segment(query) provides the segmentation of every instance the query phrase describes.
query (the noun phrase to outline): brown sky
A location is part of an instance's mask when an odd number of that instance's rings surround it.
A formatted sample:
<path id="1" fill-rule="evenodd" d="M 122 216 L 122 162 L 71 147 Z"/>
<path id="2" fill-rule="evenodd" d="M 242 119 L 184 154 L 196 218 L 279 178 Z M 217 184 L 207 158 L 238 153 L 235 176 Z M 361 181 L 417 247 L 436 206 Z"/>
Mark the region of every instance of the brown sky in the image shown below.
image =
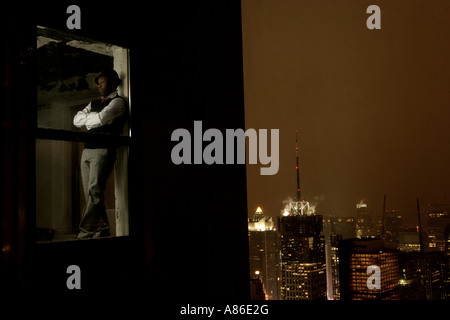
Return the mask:
<path id="1" fill-rule="evenodd" d="M 417 195 L 423 205 L 429 202 L 443 202 L 450 199 L 450 6 L 449 0 L 373 1 L 337 0 L 242 0 L 245 103 L 247 128 L 278 128 L 280 132 L 280 170 L 275 176 L 259 176 L 260 165 L 247 165 L 248 203 L 250 214 L 260 205 L 267 215 L 278 216 L 283 206 L 283 200 L 295 197 L 295 130 L 299 129 L 302 197 L 317 204 L 317 213 L 338 216 L 356 215 L 355 205 L 362 199 L 368 203 L 370 213 L 381 215 L 383 198 L 387 194 L 387 208 L 402 210 L 408 221 L 415 223 L 415 208 Z M 366 28 L 367 6 L 377 4 L 381 9 L 381 30 L 370 30 Z"/>

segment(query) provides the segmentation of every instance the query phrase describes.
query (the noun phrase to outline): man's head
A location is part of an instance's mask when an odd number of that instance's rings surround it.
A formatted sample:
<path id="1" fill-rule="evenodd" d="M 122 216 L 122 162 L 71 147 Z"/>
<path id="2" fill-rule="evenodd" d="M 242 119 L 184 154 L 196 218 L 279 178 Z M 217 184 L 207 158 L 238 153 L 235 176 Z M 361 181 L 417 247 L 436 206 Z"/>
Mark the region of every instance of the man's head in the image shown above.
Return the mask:
<path id="1" fill-rule="evenodd" d="M 95 83 L 97 84 L 98 88 L 99 91 L 102 96 L 106 96 L 114 92 L 121 83 L 121 81 L 118 76 L 117 72 L 111 69 L 103 71 L 99 76 L 98 75 L 95 79 Z"/>

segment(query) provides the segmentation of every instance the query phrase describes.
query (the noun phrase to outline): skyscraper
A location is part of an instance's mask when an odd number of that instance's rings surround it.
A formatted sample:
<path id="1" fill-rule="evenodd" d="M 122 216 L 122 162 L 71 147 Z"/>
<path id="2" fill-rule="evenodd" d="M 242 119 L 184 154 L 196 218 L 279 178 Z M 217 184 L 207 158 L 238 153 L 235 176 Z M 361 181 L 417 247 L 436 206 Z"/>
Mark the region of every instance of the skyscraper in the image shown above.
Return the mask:
<path id="1" fill-rule="evenodd" d="M 384 217 L 385 224 L 384 222 L 383 230 L 384 234 L 382 235 L 385 242 L 386 247 L 391 248 L 397 248 L 399 243 L 399 234 L 402 230 L 402 217 L 397 210 L 384 210 Z"/>
<path id="2" fill-rule="evenodd" d="M 285 211 L 282 217 L 278 217 L 280 236 L 281 258 L 281 299 L 286 300 L 305 300 L 326 299 L 327 295 L 326 288 L 325 247 L 324 236 L 322 235 L 323 221 L 323 217 L 312 213 L 309 207 L 309 203 L 301 198 L 301 193 L 299 177 L 298 146 L 298 141 L 296 141 L 296 155 L 297 163 L 296 167 L 297 177 L 297 194 L 296 199 L 289 204 L 289 211 Z"/>
<path id="3" fill-rule="evenodd" d="M 361 202 L 356 205 L 357 213 L 356 234 L 357 238 L 362 238 L 369 237 L 373 235 L 373 226 L 372 217 L 369 215 L 368 208 L 367 204 Z"/>
<path id="4" fill-rule="evenodd" d="M 446 228 L 449 227 L 450 229 L 450 223 L 449 204 L 428 204 L 427 213 L 427 220 L 428 224 L 427 231 L 428 246 L 430 250 L 435 251 L 433 250 L 444 252 L 448 246 L 448 235 L 446 236 Z"/>
<path id="5" fill-rule="evenodd" d="M 324 218 L 324 223 L 323 227 L 324 227 L 325 234 L 337 235 L 341 235 L 341 239 L 348 239 L 356 237 L 356 223 L 357 219 L 354 217 L 330 217 L 332 216 Z"/>
<path id="6" fill-rule="evenodd" d="M 343 240 L 339 242 L 340 281 L 340 294 L 341 300 L 399 300 L 399 262 L 397 251 L 391 250 L 387 250 L 384 246 L 383 241 L 379 239 L 369 239 L 353 239 Z M 377 268 L 379 277 L 377 285 L 371 286 L 371 271 Z"/>
<path id="7" fill-rule="evenodd" d="M 325 238 L 326 252 L 327 287 L 328 299 L 339 300 L 340 296 L 339 269 L 339 265 L 338 244 L 340 240 L 352 238 L 356 237 L 356 217 L 328 217 L 324 219 L 324 224 L 323 226 Z"/>
<path id="8" fill-rule="evenodd" d="M 321 234 L 322 228 L 322 216 L 318 215 L 292 215 L 288 216 L 279 217 L 281 253 L 281 298 L 284 300 L 301 300 L 326 299 L 325 250 L 324 238 Z"/>
<path id="9" fill-rule="evenodd" d="M 413 230 L 409 230 L 399 231 L 398 234 L 398 246 L 397 246 L 400 252 L 420 252 L 420 244 L 419 233 L 414 228 Z"/>
<path id="10" fill-rule="evenodd" d="M 274 225 L 272 217 L 265 217 L 262 209 L 258 207 L 253 217 L 248 220 L 249 246 L 250 278 L 260 278 L 268 300 L 279 300 L 279 286 L 278 282 L 279 276 L 279 250 L 278 233 Z"/>
<path id="11" fill-rule="evenodd" d="M 444 253 L 435 251 L 429 252 L 408 252 L 400 253 L 400 269 L 401 275 L 399 283 L 401 288 L 401 295 L 403 299 L 418 300 L 431 300 L 448 299 L 450 298 L 448 264 L 448 257 L 444 257 Z"/>

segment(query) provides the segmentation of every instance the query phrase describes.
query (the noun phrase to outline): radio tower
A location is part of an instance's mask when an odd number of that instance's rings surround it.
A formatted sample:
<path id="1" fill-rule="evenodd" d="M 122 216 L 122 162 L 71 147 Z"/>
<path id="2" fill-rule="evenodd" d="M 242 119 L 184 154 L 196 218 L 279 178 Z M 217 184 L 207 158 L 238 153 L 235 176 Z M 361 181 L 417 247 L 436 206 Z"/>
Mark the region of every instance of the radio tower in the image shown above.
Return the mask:
<path id="1" fill-rule="evenodd" d="M 297 184 L 297 195 L 296 199 L 297 201 L 301 201 L 301 193 L 300 184 L 299 167 L 299 162 L 298 149 L 299 151 L 298 144 L 298 130 L 296 130 L 296 166 Z"/>
<path id="2" fill-rule="evenodd" d="M 386 230 L 386 194 L 384 195 L 383 206 L 382 223 L 381 235 L 381 239 L 383 239 L 384 241 Z"/>
<path id="3" fill-rule="evenodd" d="M 290 208 L 289 211 L 289 215 L 309 215 L 309 202 L 306 201 L 301 199 L 300 175 L 299 172 L 299 158 L 298 135 L 298 130 L 296 130 L 296 166 L 297 184 L 297 188 L 296 197 L 293 201 L 289 203 Z"/>

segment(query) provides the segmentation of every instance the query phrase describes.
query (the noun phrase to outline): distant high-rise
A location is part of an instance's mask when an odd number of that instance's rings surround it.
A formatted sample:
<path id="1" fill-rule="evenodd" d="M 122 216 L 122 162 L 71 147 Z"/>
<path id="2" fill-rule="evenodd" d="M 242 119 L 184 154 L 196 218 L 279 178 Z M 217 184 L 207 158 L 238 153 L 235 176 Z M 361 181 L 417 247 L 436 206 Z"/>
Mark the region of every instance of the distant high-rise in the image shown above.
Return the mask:
<path id="1" fill-rule="evenodd" d="M 400 278 L 399 282 L 401 295 L 402 299 L 417 300 L 429 300 L 450 299 L 450 279 L 448 259 L 443 252 L 435 251 L 427 252 L 402 252 L 399 254 L 400 262 Z"/>
<path id="2" fill-rule="evenodd" d="M 383 241 L 379 239 L 369 239 L 353 239 L 343 240 L 339 242 L 340 282 L 340 296 L 341 300 L 399 300 L 399 265 L 398 252 L 394 250 L 387 250 L 384 246 Z M 379 267 L 379 286 L 372 286 L 368 285 L 369 276 L 368 267 Z"/>
<path id="3" fill-rule="evenodd" d="M 364 238 L 369 237 L 374 235 L 373 232 L 373 225 L 372 218 L 369 214 L 368 209 L 368 207 L 366 203 L 358 203 L 356 206 L 357 211 L 356 236 L 359 238 Z"/>
<path id="4" fill-rule="evenodd" d="M 262 209 L 258 207 L 253 217 L 248 220 L 249 246 L 250 278 L 260 278 L 268 300 L 279 300 L 279 285 L 278 281 L 279 277 L 279 249 L 278 234 L 273 221 L 272 217 L 265 217 Z"/>
<path id="5" fill-rule="evenodd" d="M 337 235 L 341 235 L 342 239 L 356 238 L 356 225 L 357 219 L 354 217 L 330 217 L 332 216 L 324 218 L 324 230 L 326 234 Z"/>
<path id="6" fill-rule="evenodd" d="M 420 286 L 420 291 L 426 300 L 433 300 L 438 299 L 441 295 L 444 283 L 443 278 L 447 277 L 445 270 L 448 270 L 448 258 L 441 252 L 430 250 L 432 252 L 426 252 L 425 249 L 423 237 L 423 231 L 419 198 L 417 198 L 418 229 L 420 246 L 420 253 L 416 255 L 417 258 L 416 263 Z M 428 228 L 433 227 L 433 223 L 439 231 L 437 222 L 444 224 L 446 224 L 447 213 L 445 212 L 447 205 L 435 205 L 434 207 L 428 209 L 428 218 L 439 219 L 434 221 L 429 222 Z M 405 255 L 411 255 L 412 253 L 407 254 Z M 444 295 L 448 295 L 445 292 Z M 428 206 L 431 207 L 430 203 Z"/>
<path id="7" fill-rule="evenodd" d="M 428 224 L 427 231 L 428 248 L 432 251 L 436 250 L 437 251 L 445 252 L 447 246 L 448 248 L 448 234 L 446 234 L 446 228 L 450 228 L 450 223 L 449 204 L 428 204 L 427 213 L 427 220 Z"/>
<path id="8" fill-rule="evenodd" d="M 326 248 L 326 255 L 327 283 L 328 299 L 339 300 L 340 298 L 339 266 L 338 243 L 340 240 L 354 238 L 356 237 L 356 223 L 357 219 L 354 217 L 325 217 L 323 227 L 324 231 Z"/>
<path id="9" fill-rule="evenodd" d="M 419 233 L 415 230 L 404 230 L 398 232 L 398 248 L 400 252 L 420 252 L 420 242 Z"/>
<path id="10" fill-rule="evenodd" d="M 286 300 L 305 300 L 326 299 L 327 295 L 325 252 L 325 247 L 324 236 L 322 235 L 323 223 L 323 217 L 312 213 L 309 207 L 309 203 L 301 198 L 301 193 L 299 175 L 298 141 L 296 138 L 296 158 L 297 188 L 296 199 L 289 204 L 289 210 L 286 210 L 282 217 L 278 218 L 280 236 L 281 258 L 281 299 Z"/>
<path id="11" fill-rule="evenodd" d="M 391 248 L 397 248 L 399 243 L 399 232 L 402 231 L 402 217 L 397 210 L 385 210 L 384 215 L 385 222 L 383 238 L 385 242 L 386 247 Z"/>
<path id="12" fill-rule="evenodd" d="M 322 216 L 318 215 L 293 215 L 279 217 L 280 238 L 281 252 L 281 298 L 284 300 L 303 300 L 326 299 L 326 285 L 325 244 L 323 235 L 321 235 L 322 227 Z"/>

